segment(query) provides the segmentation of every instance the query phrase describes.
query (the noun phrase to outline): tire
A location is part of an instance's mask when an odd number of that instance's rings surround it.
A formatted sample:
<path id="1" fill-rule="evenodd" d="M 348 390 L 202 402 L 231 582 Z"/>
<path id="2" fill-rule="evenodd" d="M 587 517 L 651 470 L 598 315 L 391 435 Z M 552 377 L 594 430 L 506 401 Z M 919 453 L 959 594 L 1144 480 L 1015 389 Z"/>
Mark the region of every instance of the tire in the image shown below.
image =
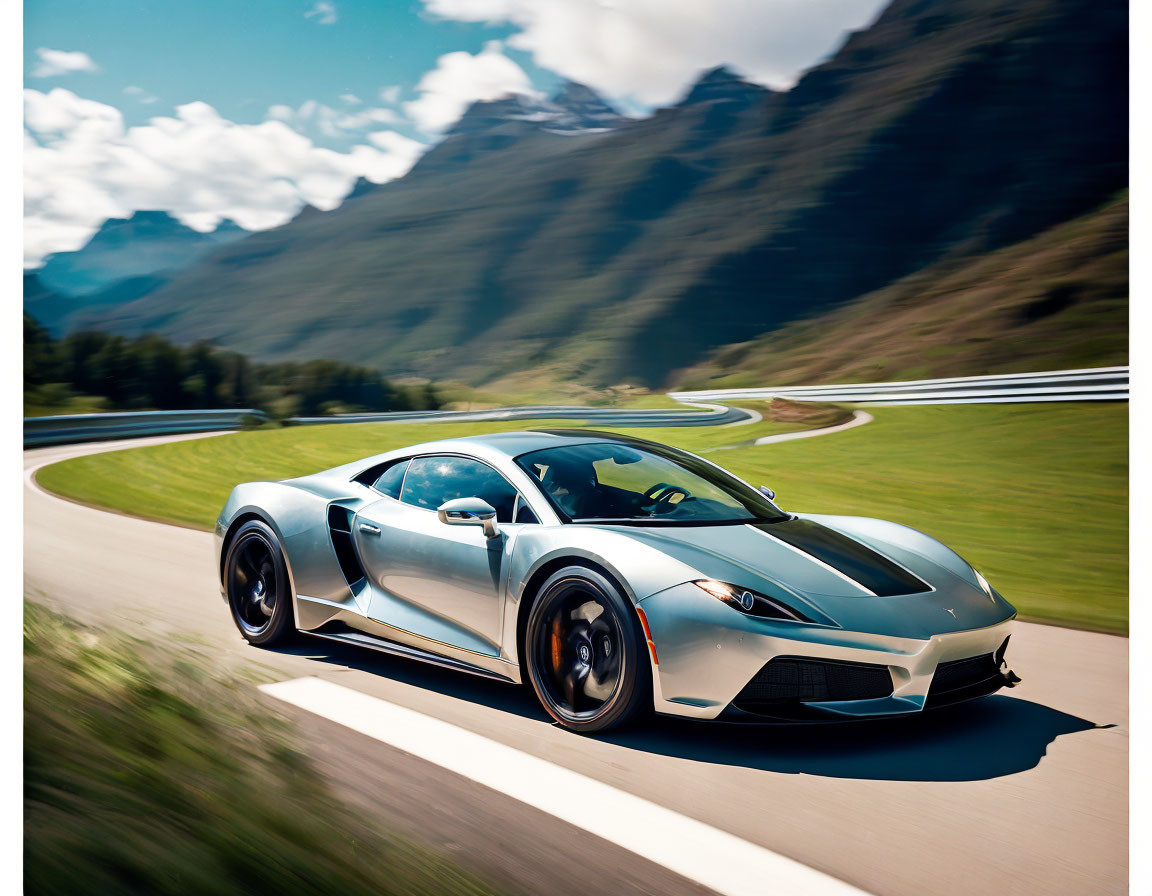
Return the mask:
<path id="1" fill-rule="evenodd" d="M 651 670 L 647 649 L 632 604 L 606 576 L 586 567 L 574 566 L 559 570 L 545 581 L 529 611 L 525 640 L 525 663 L 531 684 L 546 712 L 562 726 L 582 734 L 603 731 L 632 722 L 652 708 Z"/>
<path id="2" fill-rule="evenodd" d="M 225 581 L 229 607 L 235 624 L 243 637 L 254 645 L 269 646 L 286 640 L 295 633 L 292 593 L 284 553 L 277 536 L 267 524 L 259 520 L 251 520 L 241 526 L 230 543 L 224 569 Z"/>

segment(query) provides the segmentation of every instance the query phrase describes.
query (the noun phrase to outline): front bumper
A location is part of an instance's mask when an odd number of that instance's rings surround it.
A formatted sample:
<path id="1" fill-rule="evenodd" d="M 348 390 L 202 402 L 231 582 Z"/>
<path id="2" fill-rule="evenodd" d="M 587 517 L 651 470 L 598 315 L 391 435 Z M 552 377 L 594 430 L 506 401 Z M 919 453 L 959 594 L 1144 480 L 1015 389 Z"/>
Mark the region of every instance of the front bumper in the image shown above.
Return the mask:
<path id="1" fill-rule="evenodd" d="M 659 662 L 653 668 L 655 709 L 660 713 L 703 719 L 763 720 L 772 718 L 805 721 L 872 718 L 916 714 L 932 706 L 993 692 L 1001 686 L 1010 686 L 1018 679 L 999 663 L 1015 617 L 984 627 L 917 638 L 844 631 L 840 629 L 747 617 L 717 600 L 700 598 L 695 585 L 687 584 L 647 597 L 640 603 L 650 627 Z M 758 705 L 750 712 L 746 701 L 733 705 L 767 663 L 777 657 L 885 667 L 891 677 L 891 693 L 884 697 L 844 700 L 806 700 L 798 704 Z M 953 663 L 952 674 L 966 671 L 961 661 L 996 656 L 994 671 L 1004 680 L 989 680 L 986 687 L 951 689 L 944 695 L 940 685 L 929 695 L 939 665 Z"/>

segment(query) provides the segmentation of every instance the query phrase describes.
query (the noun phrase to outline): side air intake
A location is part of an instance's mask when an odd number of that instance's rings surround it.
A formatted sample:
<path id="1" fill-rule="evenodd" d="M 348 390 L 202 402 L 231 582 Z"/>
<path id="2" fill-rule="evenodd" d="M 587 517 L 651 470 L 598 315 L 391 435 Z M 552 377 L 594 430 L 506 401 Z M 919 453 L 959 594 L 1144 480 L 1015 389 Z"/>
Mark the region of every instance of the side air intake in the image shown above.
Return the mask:
<path id="1" fill-rule="evenodd" d="M 343 575 L 350 586 L 359 582 L 367 576 L 361 565 L 352 540 L 352 522 L 354 514 L 348 508 L 333 504 L 328 508 L 328 523 L 332 544 Z"/>

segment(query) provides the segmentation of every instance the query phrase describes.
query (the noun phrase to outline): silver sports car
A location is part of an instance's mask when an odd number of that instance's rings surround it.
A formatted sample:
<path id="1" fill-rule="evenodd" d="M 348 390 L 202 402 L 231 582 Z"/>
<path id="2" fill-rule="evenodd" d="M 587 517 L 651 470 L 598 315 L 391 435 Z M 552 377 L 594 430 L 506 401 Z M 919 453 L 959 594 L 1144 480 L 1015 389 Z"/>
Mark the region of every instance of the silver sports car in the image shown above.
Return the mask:
<path id="1" fill-rule="evenodd" d="M 264 646 L 299 631 L 511 682 L 529 681 L 547 712 L 562 725 L 584 733 L 610 728 L 648 711 L 700 719 L 812 721 L 909 715 L 991 693 L 1018 680 L 1004 661 L 1015 610 L 977 571 L 947 547 L 915 530 L 879 519 L 790 513 L 779 509 L 769 488 L 756 489 L 713 463 L 683 451 L 635 438 L 580 429 L 502 433 L 416 445 L 294 480 L 244 483 L 233 490 L 215 526 L 222 591 L 242 636 Z"/>

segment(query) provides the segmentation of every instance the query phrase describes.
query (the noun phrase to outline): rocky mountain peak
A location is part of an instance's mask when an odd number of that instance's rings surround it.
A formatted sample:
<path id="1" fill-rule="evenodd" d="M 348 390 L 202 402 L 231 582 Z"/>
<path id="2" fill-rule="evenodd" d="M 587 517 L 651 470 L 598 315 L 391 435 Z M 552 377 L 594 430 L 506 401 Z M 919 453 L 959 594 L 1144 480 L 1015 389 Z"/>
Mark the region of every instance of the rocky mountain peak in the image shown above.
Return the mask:
<path id="1" fill-rule="evenodd" d="M 567 81 L 551 96 L 550 104 L 567 113 L 567 117 L 561 114 L 560 119 L 570 126 L 589 128 L 616 128 L 625 120 L 601 95 L 588 86 L 572 81 Z"/>
<path id="2" fill-rule="evenodd" d="M 767 88 L 750 82 L 725 65 L 721 65 L 705 72 L 700 76 L 686 96 L 678 105 L 687 106 L 712 102 L 732 103 L 747 106 L 762 99 L 773 92 Z"/>
<path id="3" fill-rule="evenodd" d="M 230 241 L 247 236 L 250 232 L 233 220 L 229 218 L 223 218 L 218 224 L 215 229 L 208 234 L 210 237 L 218 242 Z"/>
<path id="4" fill-rule="evenodd" d="M 135 233 L 146 232 L 150 234 L 171 233 L 179 233 L 190 229 L 168 213 L 160 210 L 141 210 L 133 212 L 128 218 L 110 218 L 104 221 L 93 237 L 94 241 L 103 235 L 123 231 L 130 231 Z"/>
<path id="5" fill-rule="evenodd" d="M 606 131 L 620 126 L 627 120 L 597 93 L 585 85 L 570 81 L 564 83 L 551 97 L 546 99 L 538 95 L 523 93 L 512 94 L 492 100 L 473 103 L 449 132 L 449 136 L 487 131 L 513 122 L 528 126 L 533 130 L 564 134 Z"/>

